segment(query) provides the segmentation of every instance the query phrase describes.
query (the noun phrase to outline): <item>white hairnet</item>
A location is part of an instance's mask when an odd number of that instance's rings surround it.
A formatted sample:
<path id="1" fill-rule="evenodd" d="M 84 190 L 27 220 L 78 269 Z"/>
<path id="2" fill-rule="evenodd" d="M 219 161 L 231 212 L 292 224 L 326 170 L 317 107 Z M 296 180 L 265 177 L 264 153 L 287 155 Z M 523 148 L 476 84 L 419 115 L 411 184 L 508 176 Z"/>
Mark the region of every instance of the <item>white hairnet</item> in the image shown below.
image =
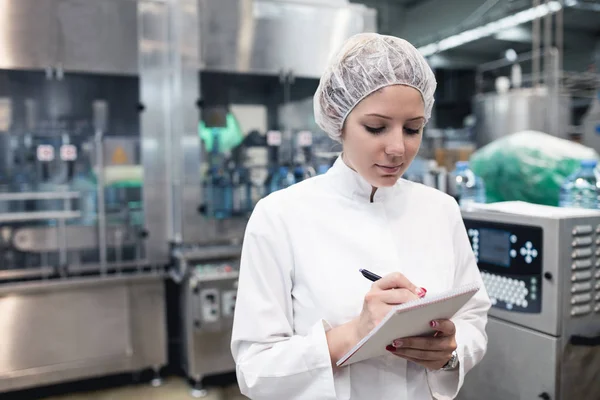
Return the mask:
<path id="1" fill-rule="evenodd" d="M 372 33 L 362 33 L 353 36 L 346 41 L 338 53 L 331 59 L 314 96 L 314 110 L 316 123 L 334 140 L 339 141 L 344 122 L 351 111 L 362 99 L 377 90 L 390 85 L 405 85 L 415 88 L 421 93 L 424 103 L 426 121 L 430 118 L 434 100 L 434 93 L 437 85 L 434 74 L 427 62 L 417 49 L 407 41 L 400 38 Z"/>

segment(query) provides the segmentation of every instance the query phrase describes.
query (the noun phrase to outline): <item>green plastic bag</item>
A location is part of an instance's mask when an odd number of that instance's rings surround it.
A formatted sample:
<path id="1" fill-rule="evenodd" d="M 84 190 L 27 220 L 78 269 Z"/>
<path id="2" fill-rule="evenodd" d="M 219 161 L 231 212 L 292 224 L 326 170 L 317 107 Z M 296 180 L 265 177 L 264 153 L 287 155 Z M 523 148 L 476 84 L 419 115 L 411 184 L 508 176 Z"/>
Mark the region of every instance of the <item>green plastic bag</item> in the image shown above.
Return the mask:
<path id="1" fill-rule="evenodd" d="M 595 150 L 577 143 L 536 131 L 521 131 L 501 138 L 476 151 L 471 157 L 470 166 L 474 173 L 483 179 L 486 187 L 487 203 L 503 201 L 523 201 L 531 203 L 554 206 L 558 206 L 560 188 L 566 178 L 579 168 L 582 159 L 594 159 L 598 160 L 599 156 Z"/>

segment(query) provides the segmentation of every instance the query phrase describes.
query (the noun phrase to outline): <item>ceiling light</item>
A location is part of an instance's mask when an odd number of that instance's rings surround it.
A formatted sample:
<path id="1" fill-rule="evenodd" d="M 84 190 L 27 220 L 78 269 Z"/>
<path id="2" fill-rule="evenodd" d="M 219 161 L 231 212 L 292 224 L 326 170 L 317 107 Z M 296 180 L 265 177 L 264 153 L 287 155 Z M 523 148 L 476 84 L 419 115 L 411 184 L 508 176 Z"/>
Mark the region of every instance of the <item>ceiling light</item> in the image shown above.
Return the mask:
<path id="1" fill-rule="evenodd" d="M 419 51 L 426 57 L 445 50 L 458 47 L 464 44 L 486 37 L 496 34 L 500 32 L 545 16 L 549 14 L 553 14 L 563 8 L 559 1 L 551 1 L 546 4 L 536 6 L 487 24 L 443 39 L 436 43 L 432 43 L 418 48 Z M 567 1 L 566 5 L 569 5 Z"/>

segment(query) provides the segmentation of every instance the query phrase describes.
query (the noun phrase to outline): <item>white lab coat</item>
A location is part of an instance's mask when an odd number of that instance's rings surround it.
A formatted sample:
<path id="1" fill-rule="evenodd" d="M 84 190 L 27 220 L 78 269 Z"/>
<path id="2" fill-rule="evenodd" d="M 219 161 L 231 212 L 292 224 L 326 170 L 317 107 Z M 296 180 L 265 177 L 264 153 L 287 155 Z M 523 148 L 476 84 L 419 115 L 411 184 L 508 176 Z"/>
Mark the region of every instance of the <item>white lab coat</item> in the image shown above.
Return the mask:
<path id="1" fill-rule="evenodd" d="M 378 189 L 371 204 L 371 186 L 339 158 L 329 172 L 271 194 L 258 203 L 248 223 L 243 246 L 231 348 L 237 367 L 237 377 L 242 393 L 254 400 L 313 400 L 346 399 L 359 400 L 392 399 L 397 400 L 448 399 L 455 397 L 467 372 L 483 358 L 487 343 L 485 329 L 490 301 L 483 287 L 454 318 L 460 367 L 453 371 L 431 371 L 391 354 L 353 364 L 335 371 L 332 367 L 325 333 L 328 329 L 347 322 L 360 314 L 364 297 L 372 283 L 359 274 L 359 268 L 366 268 L 380 275 L 398 271 L 431 294 L 481 279 L 457 204 L 452 198 L 437 190 L 401 179 L 394 187 Z"/>

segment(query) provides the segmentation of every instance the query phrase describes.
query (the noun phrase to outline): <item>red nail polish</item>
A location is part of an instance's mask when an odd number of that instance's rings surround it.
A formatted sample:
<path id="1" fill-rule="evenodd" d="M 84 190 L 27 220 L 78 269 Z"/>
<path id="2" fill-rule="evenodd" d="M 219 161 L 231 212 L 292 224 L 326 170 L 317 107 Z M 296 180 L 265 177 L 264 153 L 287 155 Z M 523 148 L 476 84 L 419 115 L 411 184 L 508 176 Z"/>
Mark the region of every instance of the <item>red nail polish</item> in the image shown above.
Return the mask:
<path id="1" fill-rule="evenodd" d="M 435 327 L 437 326 L 437 322 L 435 321 L 431 321 L 430 323 L 431 327 Z"/>
<path id="2" fill-rule="evenodd" d="M 424 297 L 426 295 L 427 291 L 425 288 L 420 288 L 417 290 L 419 297 Z"/>
<path id="3" fill-rule="evenodd" d="M 389 352 L 394 352 L 396 350 L 392 345 L 388 345 L 387 347 L 386 345 L 386 350 L 391 351 Z"/>

